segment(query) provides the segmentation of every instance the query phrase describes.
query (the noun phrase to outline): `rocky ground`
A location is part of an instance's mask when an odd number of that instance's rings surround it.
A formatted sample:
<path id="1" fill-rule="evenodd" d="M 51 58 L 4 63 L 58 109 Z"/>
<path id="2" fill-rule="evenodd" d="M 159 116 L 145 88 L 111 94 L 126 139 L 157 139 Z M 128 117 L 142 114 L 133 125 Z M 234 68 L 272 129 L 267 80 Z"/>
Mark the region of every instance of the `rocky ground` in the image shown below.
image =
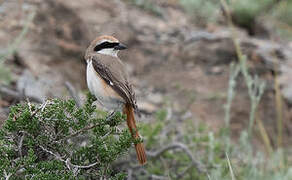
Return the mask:
<path id="1" fill-rule="evenodd" d="M 182 8 L 174 1 L 155 1 L 159 11 L 152 11 L 135 6 L 127 1 L 114 0 L 110 1 L 76 1 L 64 0 L 46 1 L 36 0 L 20 1 L 13 0 L 1 2 L 0 10 L 0 52 L 6 52 L 7 48 L 18 36 L 28 24 L 28 32 L 19 44 L 16 52 L 5 61 L 5 65 L 11 69 L 12 80 L 9 86 L 1 85 L 1 118 L 3 122 L 9 111 L 8 107 L 27 97 L 38 102 L 51 97 L 68 98 L 70 94 L 64 83 L 69 82 L 80 95 L 87 89 L 85 81 L 85 63 L 83 55 L 90 41 L 97 36 L 105 34 L 114 36 L 129 47 L 128 51 L 120 53 L 120 57 L 126 64 L 136 91 L 140 108 L 148 115 L 141 119 L 149 121 L 154 119 L 153 113 L 162 108 L 168 109 L 169 116 L 173 116 L 178 122 L 191 118 L 197 122 L 205 122 L 215 129 L 224 124 L 224 107 L 228 85 L 229 73 L 229 65 L 232 61 L 236 61 L 236 54 L 231 37 L 231 31 L 224 25 L 211 25 L 206 28 L 199 28 L 193 24 Z M 292 140 L 287 138 L 292 132 L 291 122 L 292 118 L 292 90 L 291 82 L 292 74 L 292 43 L 287 42 L 251 37 L 242 29 L 237 29 L 237 35 L 244 52 L 249 58 L 248 64 L 253 74 L 257 74 L 268 83 L 262 100 L 260 104 L 258 116 L 264 123 L 272 140 L 276 132 L 276 116 L 274 83 L 275 79 L 280 83 L 281 91 L 284 100 L 283 111 L 285 144 Z M 234 134 L 247 127 L 249 114 L 249 101 L 247 91 L 242 78 L 240 76 L 231 116 L 231 126 Z M 35 12 L 33 20 L 27 23 L 27 19 L 32 12 Z M 277 71 L 278 76 L 274 78 Z"/>

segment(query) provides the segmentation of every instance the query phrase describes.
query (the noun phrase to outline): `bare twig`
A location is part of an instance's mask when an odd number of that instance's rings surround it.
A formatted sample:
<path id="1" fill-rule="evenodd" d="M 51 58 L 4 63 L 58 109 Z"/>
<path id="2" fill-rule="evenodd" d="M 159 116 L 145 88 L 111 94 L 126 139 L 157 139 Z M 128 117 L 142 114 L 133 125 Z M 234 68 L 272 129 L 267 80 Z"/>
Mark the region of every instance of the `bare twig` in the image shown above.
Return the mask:
<path id="1" fill-rule="evenodd" d="M 56 159 L 62 161 L 63 162 L 67 162 L 63 159 L 62 158 L 60 155 L 56 154 L 51 151 L 48 150 L 41 145 L 38 145 L 42 150 L 54 156 L 55 156 Z"/>
<path id="2" fill-rule="evenodd" d="M 48 100 L 46 101 L 42 104 L 40 104 L 42 105 L 38 107 L 35 111 L 31 113 L 31 116 L 35 116 L 39 111 L 43 111 L 46 106 L 48 102 Z M 28 100 L 28 102 L 29 102 L 29 101 Z"/>
<path id="3" fill-rule="evenodd" d="M 5 180 L 9 180 L 9 178 L 10 178 L 12 174 L 10 173 L 7 174 L 6 170 L 4 170 L 4 174 Z"/>
<path id="4" fill-rule="evenodd" d="M 235 94 L 236 80 L 237 77 L 240 71 L 240 66 L 233 63 L 230 66 L 230 72 L 228 88 L 228 92 L 227 101 L 225 107 L 225 126 L 228 130 L 230 126 L 230 112 L 233 99 Z"/>
<path id="5" fill-rule="evenodd" d="M 44 101 L 46 102 L 42 104 L 40 108 L 42 112 L 43 112 L 45 108 L 48 103 L 48 99 L 47 101 Z"/>
<path id="6" fill-rule="evenodd" d="M 21 137 L 19 142 L 18 147 L 19 156 L 22 157 L 22 150 L 23 142 L 25 134 L 24 132 Z"/>
<path id="7" fill-rule="evenodd" d="M 66 87 L 68 91 L 71 96 L 75 101 L 78 108 L 80 108 L 82 105 L 81 101 L 76 90 L 72 84 L 70 82 L 66 81 L 65 84 Z"/>
<path id="8" fill-rule="evenodd" d="M 67 166 L 76 168 L 81 169 L 87 169 L 92 167 L 98 164 L 100 162 L 96 162 L 88 165 L 83 166 L 85 165 L 76 165 L 71 163 L 71 159 L 69 158 L 67 158 L 65 162 Z"/>
<path id="9" fill-rule="evenodd" d="M 108 132 L 103 136 L 100 138 L 103 140 L 107 137 L 112 133 L 112 130 L 111 130 Z"/>
<path id="10" fill-rule="evenodd" d="M 158 180 L 168 180 L 169 178 L 168 177 L 156 175 L 152 174 L 151 177 L 151 179 Z"/>
<path id="11" fill-rule="evenodd" d="M 231 177 L 232 180 L 235 180 L 234 172 L 233 171 L 229 157 L 227 152 L 224 154 L 226 154 L 227 162 L 228 162 L 228 166 L 230 171 Z"/>
<path id="12" fill-rule="evenodd" d="M 190 165 L 186 168 L 180 173 L 176 176 L 176 179 L 180 179 L 193 167 L 193 163 L 190 163 L 192 164 L 188 164 Z"/>
<path id="13" fill-rule="evenodd" d="M 69 158 L 68 158 L 65 160 L 59 155 L 55 153 L 51 152 L 53 151 L 48 150 L 42 146 L 40 145 L 38 146 L 44 151 L 54 156 L 55 156 L 56 159 L 61 161 L 65 163 L 67 165 L 68 169 L 72 170 L 72 166 L 74 168 L 81 169 L 85 169 L 90 168 L 98 164 L 100 162 L 96 162 L 88 165 L 76 165 L 71 163 L 71 159 Z"/>
<path id="14" fill-rule="evenodd" d="M 260 117 L 259 118 L 259 114 L 257 111 L 256 116 L 256 121 L 259 131 L 260 134 L 262 138 L 267 151 L 269 155 L 273 152 L 273 147 L 272 147 L 269 135 L 266 130 L 266 128 L 265 128 L 263 123 Z"/>
<path id="15" fill-rule="evenodd" d="M 27 104 L 29 108 L 30 113 L 32 113 L 32 107 L 30 102 L 28 98 L 26 99 L 27 103 Z"/>
<path id="16" fill-rule="evenodd" d="M 230 147 L 230 118 L 231 110 L 233 99 L 236 93 L 235 88 L 237 84 L 236 79 L 238 77 L 240 70 L 240 66 L 236 64 L 232 63 L 230 65 L 230 73 L 228 86 L 227 97 L 226 103 L 224 107 L 225 111 L 225 116 L 224 118 L 225 122 L 225 126 L 227 135 L 225 138 L 226 147 L 226 151 L 229 151 Z"/>
<path id="17" fill-rule="evenodd" d="M 99 123 L 89 126 L 83 128 L 78 131 L 77 131 L 74 133 L 67 136 L 63 138 L 58 140 L 57 142 L 63 141 L 74 137 L 80 134 L 96 127 L 100 125 L 100 123 Z"/>
<path id="18" fill-rule="evenodd" d="M 180 149 L 184 151 L 188 156 L 191 160 L 192 161 L 191 166 L 195 166 L 197 170 L 201 173 L 205 173 L 206 172 L 205 167 L 204 169 L 202 164 L 194 158 L 191 152 L 186 145 L 185 145 L 181 143 L 176 142 L 176 143 L 171 144 L 155 152 L 147 152 L 147 156 L 151 158 L 156 158 L 165 152 L 172 149 Z M 186 168 L 188 169 L 191 167 Z"/>

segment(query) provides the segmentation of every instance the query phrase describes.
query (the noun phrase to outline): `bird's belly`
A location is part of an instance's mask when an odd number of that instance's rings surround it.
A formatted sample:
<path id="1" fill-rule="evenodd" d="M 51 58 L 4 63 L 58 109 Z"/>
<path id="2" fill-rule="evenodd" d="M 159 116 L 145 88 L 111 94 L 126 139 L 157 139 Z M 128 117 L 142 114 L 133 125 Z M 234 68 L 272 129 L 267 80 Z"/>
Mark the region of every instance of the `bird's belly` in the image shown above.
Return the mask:
<path id="1" fill-rule="evenodd" d="M 110 87 L 106 87 L 105 81 L 99 77 L 99 76 L 95 71 L 93 67 L 92 62 L 90 61 L 87 66 L 87 84 L 90 91 L 97 99 L 99 103 L 103 106 L 108 109 L 120 109 L 123 103 L 123 100 L 119 97 L 117 95 L 115 91 Z"/>

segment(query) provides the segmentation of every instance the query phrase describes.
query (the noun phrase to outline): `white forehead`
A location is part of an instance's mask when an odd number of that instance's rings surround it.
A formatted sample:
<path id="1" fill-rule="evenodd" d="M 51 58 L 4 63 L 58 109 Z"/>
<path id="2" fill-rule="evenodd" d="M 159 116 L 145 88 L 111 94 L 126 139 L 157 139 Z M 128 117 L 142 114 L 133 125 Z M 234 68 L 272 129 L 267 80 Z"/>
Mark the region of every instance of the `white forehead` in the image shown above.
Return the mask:
<path id="1" fill-rule="evenodd" d="M 102 39 L 95 44 L 98 45 L 105 42 L 114 43 L 118 43 L 118 41 L 114 41 L 109 39 Z"/>

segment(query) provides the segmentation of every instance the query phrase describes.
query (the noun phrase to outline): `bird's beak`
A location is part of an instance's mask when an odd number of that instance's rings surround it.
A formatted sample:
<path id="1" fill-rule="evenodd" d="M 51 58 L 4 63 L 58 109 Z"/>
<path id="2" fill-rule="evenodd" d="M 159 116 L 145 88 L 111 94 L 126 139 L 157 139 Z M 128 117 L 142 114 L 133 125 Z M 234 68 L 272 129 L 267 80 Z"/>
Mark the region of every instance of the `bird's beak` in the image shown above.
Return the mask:
<path id="1" fill-rule="evenodd" d="M 116 50 L 124 50 L 128 48 L 124 45 L 125 44 L 120 43 L 118 45 L 113 48 Z"/>

